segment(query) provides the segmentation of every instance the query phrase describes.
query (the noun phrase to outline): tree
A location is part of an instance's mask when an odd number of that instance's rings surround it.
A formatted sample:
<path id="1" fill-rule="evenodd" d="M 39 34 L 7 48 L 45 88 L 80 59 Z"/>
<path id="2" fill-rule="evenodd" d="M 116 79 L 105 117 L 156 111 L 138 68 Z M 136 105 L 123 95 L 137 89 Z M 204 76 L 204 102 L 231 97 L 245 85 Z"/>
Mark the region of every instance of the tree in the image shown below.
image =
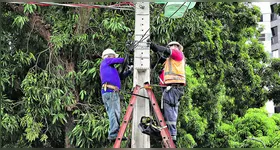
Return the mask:
<path id="1" fill-rule="evenodd" d="M 56 147 L 93 147 L 103 145 L 98 141 L 105 141 L 108 121 L 104 115 L 100 115 L 100 111 L 105 112 L 101 102 L 99 90 L 100 86 L 99 78 L 97 75 L 99 68 L 101 50 L 109 46 L 115 49 L 124 50 L 126 39 L 126 33 L 130 30 L 123 21 L 124 17 L 122 11 L 109 10 L 57 7 L 39 7 L 35 5 L 19 5 L 6 3 L 4 10 L 5 14 L 4 19 L 7 20 L 4 31 L 11 35 L 10 39 L 13 46 L 12 50 L 18 52 L 24 64 L 30 65 L 25 69 L 16 64 L 13 66 L 23 72 L 19 74 L 24 78 L 18 80 L 22 95 L 11 98 L 21 104 L 17 108 L 24 111 L 20 114 L 16 114 L 15 123 L 23 130 L 20 134 L 26 143 L 33 147 L 47 146 Z M 13 71 L 10 64 L 5 72 L 7 77 L 4 83 L 8 83 L 9 78 L 8 73 Z M 11 59 L 15 60 L 17 56 L 5 56 L 7 65 L 11 63 Z M 8 87 L 6 95 L 14 95 L 13 91 L 9 92 L 13 87 Z M 10 52 L 7 45 L 5 51 L 1 52 Z M 85 137 L 81 136 L 83 132 L 86 133 Z M 12 113 L 17 112 L 13 108 Z M 104 120 L 100 123 L 96 120 Z M 17 135 L 16 140 L 21 138 Z M 26 56 L 30 53 L 30 58 Z M 8 41 L 6 38 L 2 41 Z M 7 110 L 5 113 L 10 114 Z"/>
<path id="2" fill-rule="evenodd" d="M 267 60 L 267 56 L 263 49 L 263 45 L 257 39 L 260 33 L 257 29 L 257 20 L 260 16 L 260 12 L 258 8 L 254 7 L 248 7 L 242 3 L 199 3 L 196 7 L 185 14 L 186 19 L 170 20 L 165 21 L 161 16 L 156 20 L 163 20 L 156 23 L 154 32 L 152 32 L 153 37 L 153 41 L 160 41 L 160 43 L 166 43 L 172 40 L 176 40 L 183 44 L 187 63 L 193 70 L 193 76 L 197 79 L 199 84 L 191 89 L 187 86 L 188 98 L 181 101 L 182 109 L 181 125 L 186 134 L 191 132 L 197 147 L 216 147 L 214 140 L 215 134 L 221 125 L 223 120 L 228 121 L 234 120 L 234 116 L 243 116 L 246 112 L 248 108 L 259 108 L 267 101 L 266 94 L 263 88 L 260 70 L 264 67 Z M 200 121 L 188 120 L 193 116 Z"/>
<path id="3" fill-rule="evenodd" d="M 224 123 L 218 128 L 214 142 L 218 147 L 245 148 L 261 148 L 268 147 L 275 148 L 280 146 L 278 141 L 279 139 L 279 123 L 276 121 L 279 121 L 279 115 L 277 114 L 269 117 L 267 112 L 264 108 L 260 109 L 255 109 L 250 108 L 243 117 L 238 117 L 231 123 Z"/>
<path id="4" fill-rule="evenodd" d="M 108 121 L 104 107 L 101 101 L 99 72 L 100 56 L 102 51 L 110 46 L 123 56 L 127 53 L 126 42 L 129 38 L 128 34 L 134 30 L 134 12 L 106 9 L 96 9 L 76 8 L 56 6 L 42 7 L 32 4 L 20 4 L 4 3 L 1 23 L 3 28 L 3 35 L 0 40 L 4 44 L 0 47 L 1 69 L 0 77 L 1 93 L 4 107 L 2 109 L 3 141 L 4 147 L 79 147 L 83 148 L 112 147 L 112 143 L 106 141 L 108 126 Z M 180 103 L 180 110 L 178 125 L 179 129 L 178 140 L 179 147 L 241 147 L 245 138 L 235 134 L 243 129 L 236 122 L 240 122 L 247 127 L 248 118 L 252 118 L 256 112 L 246 111 L 250 108 L 261 108 L 270 97 L 277 101 L 278 79 L 276 75 L 279 68 L 276 60 L 269 60 L 262 45 L 258 40 L 260 32 L 257 28 L 257 21 L 260 16 L 260 10 L 255 7 L 248 7 L 243 3 L 207 2 L 209 3 L 197 3 L 195 8 L 188 10 L 183 18 L 177 19 L 166 19 L 162 13 L 162 5 L 151 4 L 151 40 L 160 44 L 165 44 L 172 40 L 180 42 L 184 47 L 184 52 L 187 62 L 187 84 L 184 95 Z M 124 84 L 122 93 L 132 88 L 132 80 L 127 80 Z M 162 66 L 158 65 L 152 71 L 152 82 L 156 84 L 156 70 Z M 280 147 L 272 144 L 278 137 L 265 139 L 270 147 Z M 124 94 L 123 113 L 127 106 L 130 95 Z M 258 122 L 253 122 L 259 126 L 263 123 L 264 113 Z M 253 143 L 247 143 L 245 147 L 261 147 Z M 152 55 L 152 62 L 157 62 L 157 58 Z M 160 89 L 155 88 L 154 93 L 160 93 Z M 269 87 L 271 91 L 265 91 L 263 87 Z M 101 3 L 96 4 L 110 5 L 115 3 Z M 279 117 L 273 117 L 276 123 Z M 269 128 L 270 132 L 275 130 Z"/>
<path id="5" fill-rule="evenodd" d="M 274 58 L 272 59 L 271 59 L 267 67 L 266 67 L 261 70 L 263 75 L 262 79 L 263 78 L 265 78 L 264 82 L 263 83 L 268 89 L 268 98 L 274 102 L 276 106 L 280 104 L 279 94 L 280 92 L 280 75 L 279 77 L 280 69 L 280 59 L 278 58 Z"/>

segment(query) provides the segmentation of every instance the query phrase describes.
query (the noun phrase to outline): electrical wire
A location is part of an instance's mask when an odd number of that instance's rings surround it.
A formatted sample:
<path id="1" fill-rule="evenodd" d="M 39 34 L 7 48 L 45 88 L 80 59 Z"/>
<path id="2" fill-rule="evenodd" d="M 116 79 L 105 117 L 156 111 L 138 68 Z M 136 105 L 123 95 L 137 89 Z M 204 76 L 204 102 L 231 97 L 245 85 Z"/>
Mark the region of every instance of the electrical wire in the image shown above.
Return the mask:
<path id="1" fill-rule="evenodd" d="M 150 37 L 149 35 L 144 38 L 145 34 L 149 31 L 150 28 L 149 28 L 142 37 L 137 44 L 133 45 L 136 46 L 134 48 L 138 46 L 139 44 L 139 43 L 146 39 Z M 155 69 L 157 65 L 159 62 L 161 55 L 160 55 L 158 60 L 154 66 L 153 67 L 152 69 L 151 67 L 151 74 L 155 73 Z M 168 17 L 168 19 L 169 19 L 180 10 L 183 6 L 183 4 L 184 6 L 186 2 L 184 2 L 173 14 Z M 187 7 L 187 11 L 188 13 L 188 9 L 191 3 L 189 3 Z M 162 8 L 165 8 L 166 4 L 165 6 Z M 142 41 L 141 40 L 142 38 Z"/>
<path id="2" fill-rule="evenodd" d="M 141 38 L 135 45 L 134 43 L 134 48 L 138 46 L 140 42 L 141 42 L 149 37 L 149 34 L 148 36 L 144 38 L 144 37 L 150 29 L 149 27 L 146 32 L 145 31 L 144 36 L 143 34 Z M 175 14 L 183 7 L 186 2 L 184 2 L 172 15 L 167 18 L 169 19 Z M 189 3 L 187 7 L 187 9 L 188 9 L 191 3 Z M 166 6 L 168 2 L 167 2 L 163 8 L 165 8 L 165 6 Z M 163 10 L 162 8 L 161 12 Z"/>
<path id="3" fill-rule="evenodd" d="M 147 37 L 144 39 L 143 39 L 146 34 L 147 34 L 150 29 L 150 26 L 145 33 L 144 32 L 144 36 L 143 34 L 141 38 L 138 42 L 138 43 L 134 43 L 137 41 L 134 41 L 133 45 L 133 49 L 138 46 L 140 42 L 141 42 L 147 38 Z M 168 1 L 162 8 L 159 12 L 163 12 L 163 10 L 168 3 Z M 153 18 L 153 22 L 152 20 L 153 23 L 156 18 Z M 149 36 L 148 35 L 148 37 L 149 37 Z"/>
<path id="4" fill-rule="evenodd" d="M 26 2 L 28 3 L 20 2 L 11 2 L 9 3 L 24 4 L 34 4 L 40 6 L 51 6 L 55 5 L 60 6 L 72 7 L 76 7 L 93 8 L 105 8 L 109 9 L 124 10 L 134 11 L 135 6 L 134 5 L 132 2 L 122 2 L 118 4 L 111 5 L 105 6 L 107 5 L 96 5 L 80 4 L 66 4 L 51 2 Z M 124 6 L 124 5 L 128 5 L 129 6 Z"/>

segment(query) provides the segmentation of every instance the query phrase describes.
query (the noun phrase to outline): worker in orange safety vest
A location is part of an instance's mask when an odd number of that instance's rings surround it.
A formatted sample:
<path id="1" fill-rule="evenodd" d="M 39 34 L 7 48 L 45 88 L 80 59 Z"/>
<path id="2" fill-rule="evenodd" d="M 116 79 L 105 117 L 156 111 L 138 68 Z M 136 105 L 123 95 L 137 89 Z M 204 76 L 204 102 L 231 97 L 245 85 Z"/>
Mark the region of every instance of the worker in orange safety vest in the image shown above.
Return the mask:
<path id="1" fill-rule="evenodd" d="M 163 62 L 164 67 L 159 76 L 160 80 L 160 83 L 159 83 L 162 87 L 162 98 L 163 114 L 170 133 L 173 140 L 176 145 L 177 128 L 176 125 L 177 124 L 178 110 L 180 100 L 184 93 L 184 86 L 186 85 L 185 64 L 185 58 L 183 52 L 183 46 L 179 43 L 175 41 L 168 43 L 168 47 L 160 46 L 155 44 L 151 42 L 150 45 L 151 50 L 155 52 L 161 53 L 165 55 L 166 57 L 164 64 Z"/>

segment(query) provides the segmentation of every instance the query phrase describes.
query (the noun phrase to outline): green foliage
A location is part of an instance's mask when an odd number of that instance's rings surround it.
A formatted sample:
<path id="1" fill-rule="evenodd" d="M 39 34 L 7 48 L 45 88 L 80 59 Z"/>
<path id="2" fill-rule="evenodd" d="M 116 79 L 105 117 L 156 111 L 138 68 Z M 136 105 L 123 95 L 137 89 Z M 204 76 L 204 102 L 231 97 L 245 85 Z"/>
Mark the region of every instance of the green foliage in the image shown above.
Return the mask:
<path id="1" fill-rule="evenodd" d="M 8 132 L 5 134 L 9 134 L 9 133 L 11 134 L 18 130 L 19 128 L 19 127 L 17 120 L 19 119 L 14 116 L 8 115 L 10 114 L 5 114 L 2 118 L 2 125 L 6 132 Z"/>
<path id="2" fill-rule="evenodd" d="M 3 34 L 0 38 L 1 45 L 0 50 L 0 77 L 1 98 L 3 105 L 2 109 L 3 141 L 4 147 L 30 147 L 37 148 L 46 147 L 61 148 L 65 147 L 88 148 L 112 147 L 112 143 L 106 141 L 109 123 L 107 114 L 102 102 L 100 93 L 101 85 L 99 75 L 100 56 L 103 50 L 109 47 L 113 49 L 123 57 L 127 52 L 125 42 L 129 40 L 128 33 L 134 31 L 135 16 L 134 12 L 122 11 L 107 9 L 90 9 L 54 6 L 48 7 L 42 7 L 32 4 L 19 5 L 8 3 L 4 3 L 1 23 L 3 28 Z M 205 3 L 199 3 L 192 9 L 188 10 L 182 19 L 167 19 L 161 11 L 163 5 L 151 4 L 151 41 L 164 45 L 169 42 L 175 40 L 183 45 L 187 64 L 186 69 L 187 84 L 185 88 L 185 93 L 180 102 L 178 125 L 178 144 L 179 148 L 222 147 L 238 148 L 243 147 L 264 147 L 258 140 L 264 142 L 266 147 L 280 148 L 279 115 L 268 117 L 266 112 L 260 109 L 268 99 L 272 99 L 275 103 L 279 105 L 279 88 L 280 82 L 279 74 L 280 66 L 279 59 L 269 59 L 264 50 L 264 46 L 258 41 L 261 29 L 257 29 L 257 22 L 260 17 L 260 10 L 256 7 L 247 7 L 245 3 L 229 2 L 209 2 Z M 123 115 L 127 107 L 130 95 L 121 90 L 125 100 L 121 103 Z M 127 91 L 132 88 L 132 79 L 128 78 L 122 85 L 122 89 Z M 155 89 L 154 93 L 160 98 L 161 89 Z M 32 24 L 32 17 L 39 18 L 38 22 Z M 96 4 L 108 5 L 109 3 L 101 2 Z M 152 62 L 158 61 L 152 58 Z"/>
<path id="3" fill-rule="evenodd" d="M 242 147 L 250 147 L 254 148 L 258 147 L 260 148 L 264 147 L 262 143 L 263 142 L 265 146 L 269 147 L 273 147 L 273 144 L 275 147 L 274 139 L 276 135 L 277 137 L 277 133 L 279 133 L 279 126 L 277 126 L 274 120 L 268 116 L 267 112 L 263 109 L 249 109 L 244 117 L 236 119 L 234 122 L 234 124 L 238 132 L 237 133 L 243 143 Z"/>
<path id="4" fill-rule="evenodd" d="M 275 122 L 277 126 L 280 126 L 280 114 L 273 114 L 272 118 Z"/>
<path id="5" fill-rule="evenodd" d="M 24 13 L 34 13 L 35 10 L 36 12 L 37 6 L 38 5 L 33 4 L 23 4 L 24 8 Z"/>
<path id="6" fill-rule="evenodd" d="M 245 138 L 250 137 L 258 137 L 271 135 L 277 128 L 275 122 L 270 119 L 268 119 L 268 115 L 266 111 L 257 109 L 249 109 L 245 116 L 241 118 L 234 121 L 234 123 L 236 126 L 240 136 Z M 245 123 L 246 121 L 246 125 Z"/>
<path id="7" fill-rule="evenodd" d="M 81 117 L 82 117 L 70 134 L 71 142 L 71 143 L 75 143 L 75 146 L 80 147 L 90 148 L 91 147 L 99 147 L 107 143 L 106 142 L 107 137 L 106 135 L 108 131 L 109 125 L 109 121 L 107 118 L 106 114 L 105 112 L 103 116 L 98 116 L 87 112 L 86 114 L 81 114 L 80 118 Z"/>
<path id="8" fill-rule="evenodd" d="M 26 127 L 25 131 L 26 133 L 25 135 L 27 140 L 31 142 L 35 140 L 35 139 L 39 137 L 39 134 L 43 126 L 43 124 L 39 122 L 40 123 L 35 122 L 32 116 L 30 115 L 32 114 L 28 114 L 22 118 L 21 119 L 21 123 L 20 123 L 22 127 Z"/>
<path id="9" fill-rule="evenodd" d="M 12 25 L 16 25 L 21 29 L 22 29 L 24 24 L 29 21 L 28 17 L 24 16 L 17 16 L 14 20 L 14 21 Z"/>
<path id="10" fill-rule="evenodd" d="M 280 75 L 279 77 L 280 69 L 280 60 L 279 58 L 276 58 L 272 59 L 268 67 L 264 68 L 263 71 L 263 78 L 267 79 L 262 83 L 268 87 L 268 97 L 269 99 L 273 99 L 273 101 L 276 105 L 280 104 L 280 100 L 279 96 L 280 90 Z"/>
<path id="11" fill-rule="evenodd" d="M 239 144 L 237 141 L 239 137 L 236 135 L 237 131 L 233 125 L 234 124 L 230 124 L 222 123 L 221 126 L 218 127 L 215 133 L 215 140 L 213 141 L 216 148 L 217 147 L 238 147 L 238 143 Z"/>

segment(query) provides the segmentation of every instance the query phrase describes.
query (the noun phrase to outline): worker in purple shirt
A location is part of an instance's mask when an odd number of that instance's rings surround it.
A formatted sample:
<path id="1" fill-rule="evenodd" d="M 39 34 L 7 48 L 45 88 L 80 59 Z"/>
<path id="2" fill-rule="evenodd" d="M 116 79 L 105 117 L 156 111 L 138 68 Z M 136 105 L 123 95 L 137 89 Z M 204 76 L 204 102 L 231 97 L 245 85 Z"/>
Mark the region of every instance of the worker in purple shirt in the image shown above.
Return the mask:
<path id="1" fill-rule="evenodd" d="M 119 91 L 121 88 L 121 79 L 125 78 L 132 73 L 133 66 L 129 66 L 129 67 L 128 71 L 122 74 L 119 74 L 118 70 L 114 67 L 114 64 L 120 64 L 124 63 L 124 58 L 117 58 L 119 55 L 115 53 L 112 49 L 108 48 L 108 49 L 104 50 L 102 54 L 103 59 L 100 66 L 100 74 L 102 85 L 101 94 L 102 92 L 102 99 L 109 117 L 109 124 L 110 122 L 109 128 L 108 139 L 111 141 L 115 141 L 116 138 L 118 134 L 120 126 L 120 111 L 121 113 L 120 104 L 120 100 Z M 122 140 L 126 140 L 126 136 L 125 138 L 124 136 Z"/>

